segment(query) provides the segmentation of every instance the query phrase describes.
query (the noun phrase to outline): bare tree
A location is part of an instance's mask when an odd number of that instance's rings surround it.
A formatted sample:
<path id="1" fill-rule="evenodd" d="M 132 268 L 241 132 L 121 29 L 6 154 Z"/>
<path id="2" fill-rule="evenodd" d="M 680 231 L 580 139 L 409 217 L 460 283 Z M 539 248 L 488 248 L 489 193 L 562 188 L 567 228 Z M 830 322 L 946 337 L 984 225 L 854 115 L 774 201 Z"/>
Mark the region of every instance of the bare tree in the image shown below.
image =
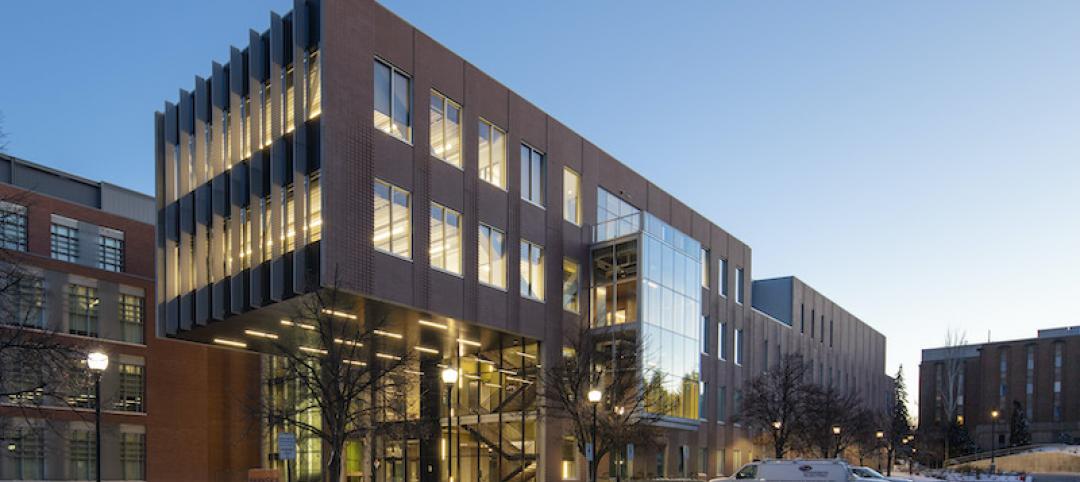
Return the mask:
<path id="1" fill-rule="evenodd" d="M 796 435 L 804 451 L 818 453 L 823 457 L 836 456 L 863 437 L 871 424 L 870 416 L 859 396 L 853 392 L 842 392 L 830 386 L 811 385 L 806 400 L 806 413 L 804 429 Z M 840 434 L 834 433 L 834 428 L 839 428 Z"/>
<path id="2" fill-rule="evenodd" d="M 324 451 L 324 480 L 336 482 L 342 478 L 344 446 L 348 440 L 363 440 L 371 453 L 371 471 L 376 469 L 375 442 L 379 438 L 421 430 L 420 424 L 409 420 L 408 411 L 406 392 L 411 383 L 419 386 L 415 373 L 408 369 L 413 359 L 401 345 L 401 335 L 389 329 L 389 316 L 366 303 L 361 310 L 354 298 L 339 290 L 336 284 L 331 287 L 301 296 L 294 316 L 282 322 L 290 329 L 270 340 L 271 352 L 267 394 L 257 398 L 260 415 L 273 427 L 281 427 L 321 441 Z"/>
<path id="3" fill-rule="evenodd" d="M 593 456 L 588 465 L 590 480 L 595 480 L 600 459 L 606 455 L 616 453 L 629 444 L 646 447 L 655 445 L 660 433 L 655 423 L 664 410 L 661 384 L 656 377 L 646 380 L 641 369 L 641 345 L 634 337 L 621 333 L 599 334 L 583 324 L 577 331 L 567 336 L 565 345 L 568 349 L 562 358 L 551 363 L 546 363 L 541 374 L 543 400 L 550 417 L 566 420 L 576 441 L 578 451 L 585 456 L 588 444 L 593 444 Z M 600 402 L 591 403 L 586 395 L 594 388 L 602 393 Z"/>
<path id="4" fill-rule="evenodd" d="M 943 367 L 941 371 L 941 376 L 937 377 L 936 384 L 937 393 L 940 400 L 940 408 L 942 416 L 940 429 L 943 433 L 943 460 L 950 459 L 952 433 L 958 423 L 959 409 L 963 395 L 964 371 L 965 359 L 963 355 L 967 344 L 965 332 L 949 328 L 945 335 Z"/>
<path id="5" fill-rule="evenodd" d="M 795 353 L 789 353 L 782 356 L 780 362 L 775 368 L 752 379 L 747 386 L 740 418 L 749 429 L 760 431 L 772 445 L 776 459 L 783 458 L 791 446 L 795 434 L 806 429 L 807 404 L 811 389 L 804 381 L 805 374 L 808 368 L 803 357 Z"/>

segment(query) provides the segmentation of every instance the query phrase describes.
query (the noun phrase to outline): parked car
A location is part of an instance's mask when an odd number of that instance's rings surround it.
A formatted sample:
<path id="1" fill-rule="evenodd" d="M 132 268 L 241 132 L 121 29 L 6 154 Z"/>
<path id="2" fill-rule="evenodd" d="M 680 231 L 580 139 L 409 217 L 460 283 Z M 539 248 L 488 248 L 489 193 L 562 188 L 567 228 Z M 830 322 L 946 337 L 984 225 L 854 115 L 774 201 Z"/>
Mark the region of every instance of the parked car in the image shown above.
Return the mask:
<path id="1" fill-rule="evenodd" d="M 899 477 L 889 477 L 882 474 L 871 468 L 863 466 L 864 467 L 853 467 L 852 470 L 859 478 L 867 479 L 879 482 L 912 482 L 912 479 Z"/>
<path id="2" fill-rule="evenodd" d="M 730 477 L 714 479 L 709 482 L 716 482 L 730 480 L 740 480 L 770 482 L 881 482 L 867 480 L 860 477 L 853 472 L 851 466 L 840 460 L 831 459 L 823 460 L 774 460 L 758 461 L 744 465 Z"/>

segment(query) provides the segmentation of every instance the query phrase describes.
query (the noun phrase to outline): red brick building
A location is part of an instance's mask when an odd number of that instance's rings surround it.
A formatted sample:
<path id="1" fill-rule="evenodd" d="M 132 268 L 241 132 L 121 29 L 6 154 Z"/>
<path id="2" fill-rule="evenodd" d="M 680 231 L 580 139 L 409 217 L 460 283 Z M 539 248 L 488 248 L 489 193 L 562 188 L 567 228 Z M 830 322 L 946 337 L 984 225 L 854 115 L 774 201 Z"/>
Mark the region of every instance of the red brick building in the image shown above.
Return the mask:
<path id="1" fill-rule="evenodd" d="M 248 396 L 257 395 L 258 358 L 248 354 L 157 337 L 154 311 L 154 201 L 148 196 L 103 182 L 94 182 L 5 155 L 0 155 L 0 207 L 3 211 L 4 249 L 22 264 L 39 290 L 43 308 L 34 323 L 77 346 L 104 350 L 111 360 L 102 378 L 103 427 L 102 432 L 102 468 L 104 480 L 194 481 L 201 480 L 244 480 L 247 467 L 257 465 L 259 457 L 257 424 L 249 423 Z M 93 397 L 73 397 L 70 408 L 57 403 L 27 411 L 18 408 L 11 399 L 0 400 L 0 480 L 87 480 L 94 476 Z M 6 362 L 5 375 L 24 368 Z"/>

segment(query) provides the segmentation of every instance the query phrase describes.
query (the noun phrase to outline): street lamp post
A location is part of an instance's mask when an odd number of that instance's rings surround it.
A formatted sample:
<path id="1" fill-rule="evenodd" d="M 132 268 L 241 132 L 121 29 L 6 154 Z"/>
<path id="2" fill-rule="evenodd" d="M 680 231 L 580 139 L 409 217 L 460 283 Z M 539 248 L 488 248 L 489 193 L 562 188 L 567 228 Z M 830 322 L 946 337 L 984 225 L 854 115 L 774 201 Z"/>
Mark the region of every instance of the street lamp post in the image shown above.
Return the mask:
<path id="1" fill-rule="evenodd" d="M 109 362 L 109 358 L 107 354 L 99 351 L 88 353 L 86 361 L 88 367 L 94 375 L 95 395 L 95 467 L 96 481 L 101 482 L 102 478 L 101 473 L 101 418 L 102 410 L 100 385 L 102 373 L 107 369 Z"/>
<path id="2" fill-rule="evenodd" d="M 991 419 L 992 447 L 991 453 L 990 470 L 991 474 L 995 473 L 996 466 L 995 461 L 997 436 L 996 435 L 996 422 L 999 417 L 1000 413 L 997 409 L 990 411 Z"/>
<path id="3" fill-rule="evenodd" d="M 835 439 L 835 457 L 838 458 L 840 457 L 840 445 L 841 437 L 840 439 L 841 430 L 841 426 L 833 426 L 832 429 Z"/>
<path id="4" fill-rule="evenodd" d="M 884 432 L 879 430 L 875 435 L 877 440 L 878 446 L 878 471 L 880 472 L 882 469 L 882 452 L 883 446 L 882 442 L 884 437 Z"/>
<path id="5" fill-rule="evenodd" d="M 783 448 L 780 440 L 781 434 L 782 422 L 778 420 L 771 423 L 774 433 L 773 431 L 774 439 L 774 448 L 775 454 L 774 454 L 777 459 L 782 459 L 784 454 L 783 453 Z"/>
<path id="6" fill-rule="evenodd" d="M 590 477 L 592 482 L 596 482 L 597 474 L 596 466 L 597 440 L 597 407 L 602 397 L 600 390 L 593 388 L 588 392 L 587 397 L 588 401 L 592 404 L 592 432 L 591 430 L 592 457 L 589 461 L 590 471 Z"/>
<path id="7" fill-rule="evenodd" d="M 458 372 L 454 368 L 447 366 L 441 373 L 441 379 L 446 386 L 447 426 L 446 442 L 447 450 L 447 473 L 449 482 L 453 480 L 453 474 L 452 429 L 452 389 L 458 378 Z"/>

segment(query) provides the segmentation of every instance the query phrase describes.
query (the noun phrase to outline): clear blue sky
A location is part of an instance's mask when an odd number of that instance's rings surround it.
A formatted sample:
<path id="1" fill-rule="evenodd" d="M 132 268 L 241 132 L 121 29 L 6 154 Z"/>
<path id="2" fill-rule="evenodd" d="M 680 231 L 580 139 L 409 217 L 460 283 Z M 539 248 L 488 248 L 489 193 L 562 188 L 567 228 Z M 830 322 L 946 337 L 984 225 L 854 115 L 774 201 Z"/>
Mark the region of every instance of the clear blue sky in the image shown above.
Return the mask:
<path id="1" fill-rule="evenodd" d="M 947 326 L 965 330 L 972 341 L 1033 336 L 1037 328 L 1080 323 L 1076 301 L 1080 285 L 1080 3 L 1032 1 L 790 2 L 728 1 L 683 2 L 658 10 L 655 2 L 516 2 L 510 3 L 392 1 L 388 7 L 753 246 L 755 278 L 796 274 L 889 336 L 889 372 L 902 362 L 913 379 L 920 348 L 941 343 Z M 227 45 L 246 43 L 247 28 L 266 29 L 270 10 L 287 11 L 292 1 L 62 2 L 0 2 L 5 74 L 0 77 L 0 102 L 14 155 L 149 192 L 152 188 L 152 112 L 227 55 Z"/>

